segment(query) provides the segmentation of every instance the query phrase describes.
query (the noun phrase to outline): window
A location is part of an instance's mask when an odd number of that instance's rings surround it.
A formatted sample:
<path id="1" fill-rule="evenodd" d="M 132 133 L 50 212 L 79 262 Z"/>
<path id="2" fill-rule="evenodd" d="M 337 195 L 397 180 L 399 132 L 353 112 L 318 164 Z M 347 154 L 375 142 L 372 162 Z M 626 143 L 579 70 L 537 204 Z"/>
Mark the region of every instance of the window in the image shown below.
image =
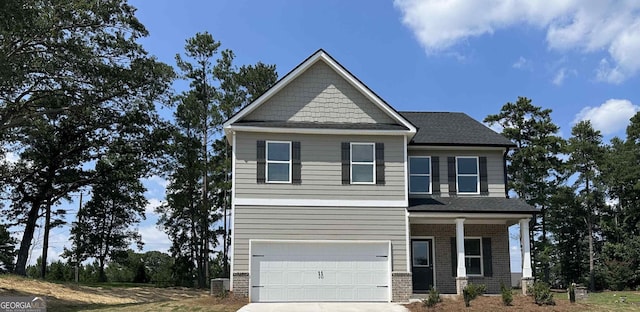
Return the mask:
<path id="1" fill-rule="evenodd" d="M 416 194 L 426 194 L 431 193 L 431 157 L 409 157 L 409 192 Z"/>
<path id="2" fill-rule="evenodd" d="M 481 238 L 464 238 L 465 259 L 465 263 L 466 271 L 468 275 L 483 275 L 483 266 Z"/>
<path id="3" fill-rule="evenodd" d="M 286 142 L 268 141 L 266 144 L 266 181 L 272 183 L 291 183 L 291 142 Z"/>
<path id="4" fill-rule="evenodd" d="M 479 186 L 478 161 L 478 157 L 456 157 L 457 173 L 457 189 L 458 193 L 465 193 L 478 194 Z"/>
<path id="5" fill-rule="evenodd" d="M 355 184 L 371 184 L 375 183 L 375 168 L 375 158 L 374 151 L 375 153 L 374 143 L 351 143 L 351 182 Z"/>
<path id="6" fill-rule="evenodd" d="M 415 267 L 427 266 L 426 267 L 430 266 L 430 254 L 429 256 L 430 250 L 429 241 L 413 241 L 412 245 L 413 265 Z"/>

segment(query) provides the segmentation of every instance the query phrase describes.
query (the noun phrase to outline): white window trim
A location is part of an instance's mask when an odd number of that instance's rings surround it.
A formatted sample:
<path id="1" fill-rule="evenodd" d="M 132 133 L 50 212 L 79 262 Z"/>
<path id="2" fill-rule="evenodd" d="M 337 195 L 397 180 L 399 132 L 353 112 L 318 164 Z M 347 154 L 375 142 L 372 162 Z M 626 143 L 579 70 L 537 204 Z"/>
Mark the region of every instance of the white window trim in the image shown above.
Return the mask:
<path id="1" fill-rule="evenodd" d="M 266 141 L 265 146 L 265 182 L 267 183 L 284 184 L 291 183 L 292 179 L 292 141 Z M 269 160 L 269 143 L 279 143 L 288 144 L 289 148 L 289 161 L 283 161 Z M 288 181 L 269 181 L 269 163 L 278 164 L 288 164 L 289 170 Z"/>
<path id="2" fill-rule="evenodd" d="M 428 176 L 429 178 L 429 188 L 427 192 L 411 192 L 411 186 L 409 185 L 409 194 L 432 194 L 432 175 L 431 168 L 432 170 L 431 156 L 409 156 L 409 170 L 408 168 L 409 176 L 409 184 L 411 183 L 411 176 Z M 428 158 L 429 160 L 429 174 L 412 174 L 411 171 L 411 159 L 414 158 Z"/>
<path id="3" fill-rule="evenodd" d="M 480 195 L 480 178 L 479 157 L 477 156 L 457 156 L 456 159 L 456 190 L 458 194 Z M 476 165 L 477 173 L 475 174 L 459 174 L 458 161 L 460 159 L 469 159 L 473 157 L 476 161 Z M 477 191 L 475 192 L 461 192 L 459 189 L 459 180 L 458 178 L 462 176 L 463 177 L 468 176 L 466 177 L 471 177 L 475 176 L 476 178 L 476 187 Z"/>
<path id="4" fill-rule="evenodd" d="M 479 256 L 473 255 L 469 256 L 465 247 L 465 265 L 466 263 L 466 259 L 469 258 L 479 258 L 480 260 L 480 274 L 469 274 L 468 271 L 469 272 L 468 268 L 464 268 L 467 270 L 467 276 L 484 277 L 483 248 L 482 237 L 470 237 L 464 236 L 464 240 L 470 239 L 468 240 L 478 240 L 479 242 L 480 255 Z"/>
<path id="5" fill-rule="evenodd" d="M 350 145 L 350 184 L 376 184 L 376 152 L 375 143 L 365 142 L 351 142 Z M 358 165 L 372 165 L 372 182 L 353 182 L 353 164 Z M 354 145 L 368 145 L 372 146 L 372 162 L 354 162 L 353 159 L 353 153 L 352 153 Z"/>

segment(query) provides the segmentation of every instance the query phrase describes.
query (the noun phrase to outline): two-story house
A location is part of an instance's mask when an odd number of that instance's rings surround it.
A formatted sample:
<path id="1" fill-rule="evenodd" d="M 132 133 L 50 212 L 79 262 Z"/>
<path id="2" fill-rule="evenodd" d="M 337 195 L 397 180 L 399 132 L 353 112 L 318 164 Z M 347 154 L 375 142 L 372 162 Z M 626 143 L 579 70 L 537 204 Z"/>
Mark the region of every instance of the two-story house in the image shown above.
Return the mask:
<path id="1" fill-rule="evenodd" d="M 433 285 L 442 293 L 460 294 L 467 282 L 487 284 L 489 292 L 497 293 L 501 282 L 510 286 L 509 226 L 520 223 L 523 255 L 523 277 L 531 277 L 528 222 L 536 211 L 520 200 L 507 198 L 505 154 L 514 143 L 462 113 L 398 112 L 383 100 L 323 50 L 319 50 L 301 63 L 255 101 L 242 109 L 224 124 L 226 137 L 233 147 L 233 170 L 231 287 L 235 294 L 248 296 L 253 302 L 280 301 L 407 301 L 413 293 L 426 293 Z"/>

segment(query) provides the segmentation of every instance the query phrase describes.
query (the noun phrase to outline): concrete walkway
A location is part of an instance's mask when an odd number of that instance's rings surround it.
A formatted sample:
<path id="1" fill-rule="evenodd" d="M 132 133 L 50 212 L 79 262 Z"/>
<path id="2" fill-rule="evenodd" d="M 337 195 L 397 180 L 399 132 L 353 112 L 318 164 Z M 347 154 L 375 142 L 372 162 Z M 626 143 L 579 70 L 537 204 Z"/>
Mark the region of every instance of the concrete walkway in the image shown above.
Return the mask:
<path id="1" fill-rule="evenodd" d="M 387 303 L 350 303 L 344 302 L 346 303 L 249 303 L 236 312 L 408 312 L 408 310 L 403 306 L 397 304 Z"/>

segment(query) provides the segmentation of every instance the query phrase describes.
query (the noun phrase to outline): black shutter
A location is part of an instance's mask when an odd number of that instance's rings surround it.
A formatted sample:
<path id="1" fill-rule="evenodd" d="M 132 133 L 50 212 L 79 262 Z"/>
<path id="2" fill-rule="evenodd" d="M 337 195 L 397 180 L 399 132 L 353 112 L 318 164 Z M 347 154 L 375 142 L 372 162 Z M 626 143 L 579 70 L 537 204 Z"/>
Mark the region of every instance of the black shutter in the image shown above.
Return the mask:
<path id="1" fill-rule="evenodd" d="M 298 141 L 293 141 L 292 144 L 292 184 L 301 184 L 301 159 L 300 142 Z"/>
<path id="2" fill-rule="evenodd" d="M 440 187 L 440 174 L 439 161 L 439 157 L 435 156 L 434 158 L 432 155 L 431 160 L 431 170 L 432 182 L 431 180 L 432 186 L 432 194 L 435 195 L 440 195 L 441 192 Z"/>
<path id="3" fill-rule="evenodd" d="M 376 167 L 376 184 L 380 185 L 384 185 L 385 183 L 385 176 L 384 147 L 384 143 L 375 143 L 375 147 Z"/>
<path id="4" fill-rule="evenodd" d="M 257 168 L 256 173 L 257 183 L 260 184 L 265 183 L 265 164 L 266 166 L 265 155 L 266 152 L 265 147 L 265 142 L 264 140 L 261 140 L 257 141 Z"/>
<path id="5" fill-rule="evenodd" d="M 487 237 L 483 237 L 482 240 L 483 263 L 484 276 L 487 277 L 492 277 L 492 263 L 491 242 L 491 238 Z"/>
<path id="6" fill-rule="evenodd" d="M 480 185 L 480 194 L 483 195 L 487 195 L 489 194 L 488 190 L 487 165 L 487 157 L 479 157 L 479 163 Z"/>
<path id="7" fill-rule="evenodd" d="M 456 237 L 451 237 L 451 272 L 453 277 L 457 277 L 457 252 Z"/>
<path id="8" fill-rule="evenodd" d="M 350 143 L 348 142 L 342 142 L 341 154 L 342 160 L 342 184 L 350 184 Z"/>
<path id="9" fill-rule="evenodd" d="M 456 177 L 457 176 L 456 171 L 456 161 L 455 157 L 448 157 L 448 174 L 449 194 L 450 196 L 454 196 L 457 194 Z"/>

